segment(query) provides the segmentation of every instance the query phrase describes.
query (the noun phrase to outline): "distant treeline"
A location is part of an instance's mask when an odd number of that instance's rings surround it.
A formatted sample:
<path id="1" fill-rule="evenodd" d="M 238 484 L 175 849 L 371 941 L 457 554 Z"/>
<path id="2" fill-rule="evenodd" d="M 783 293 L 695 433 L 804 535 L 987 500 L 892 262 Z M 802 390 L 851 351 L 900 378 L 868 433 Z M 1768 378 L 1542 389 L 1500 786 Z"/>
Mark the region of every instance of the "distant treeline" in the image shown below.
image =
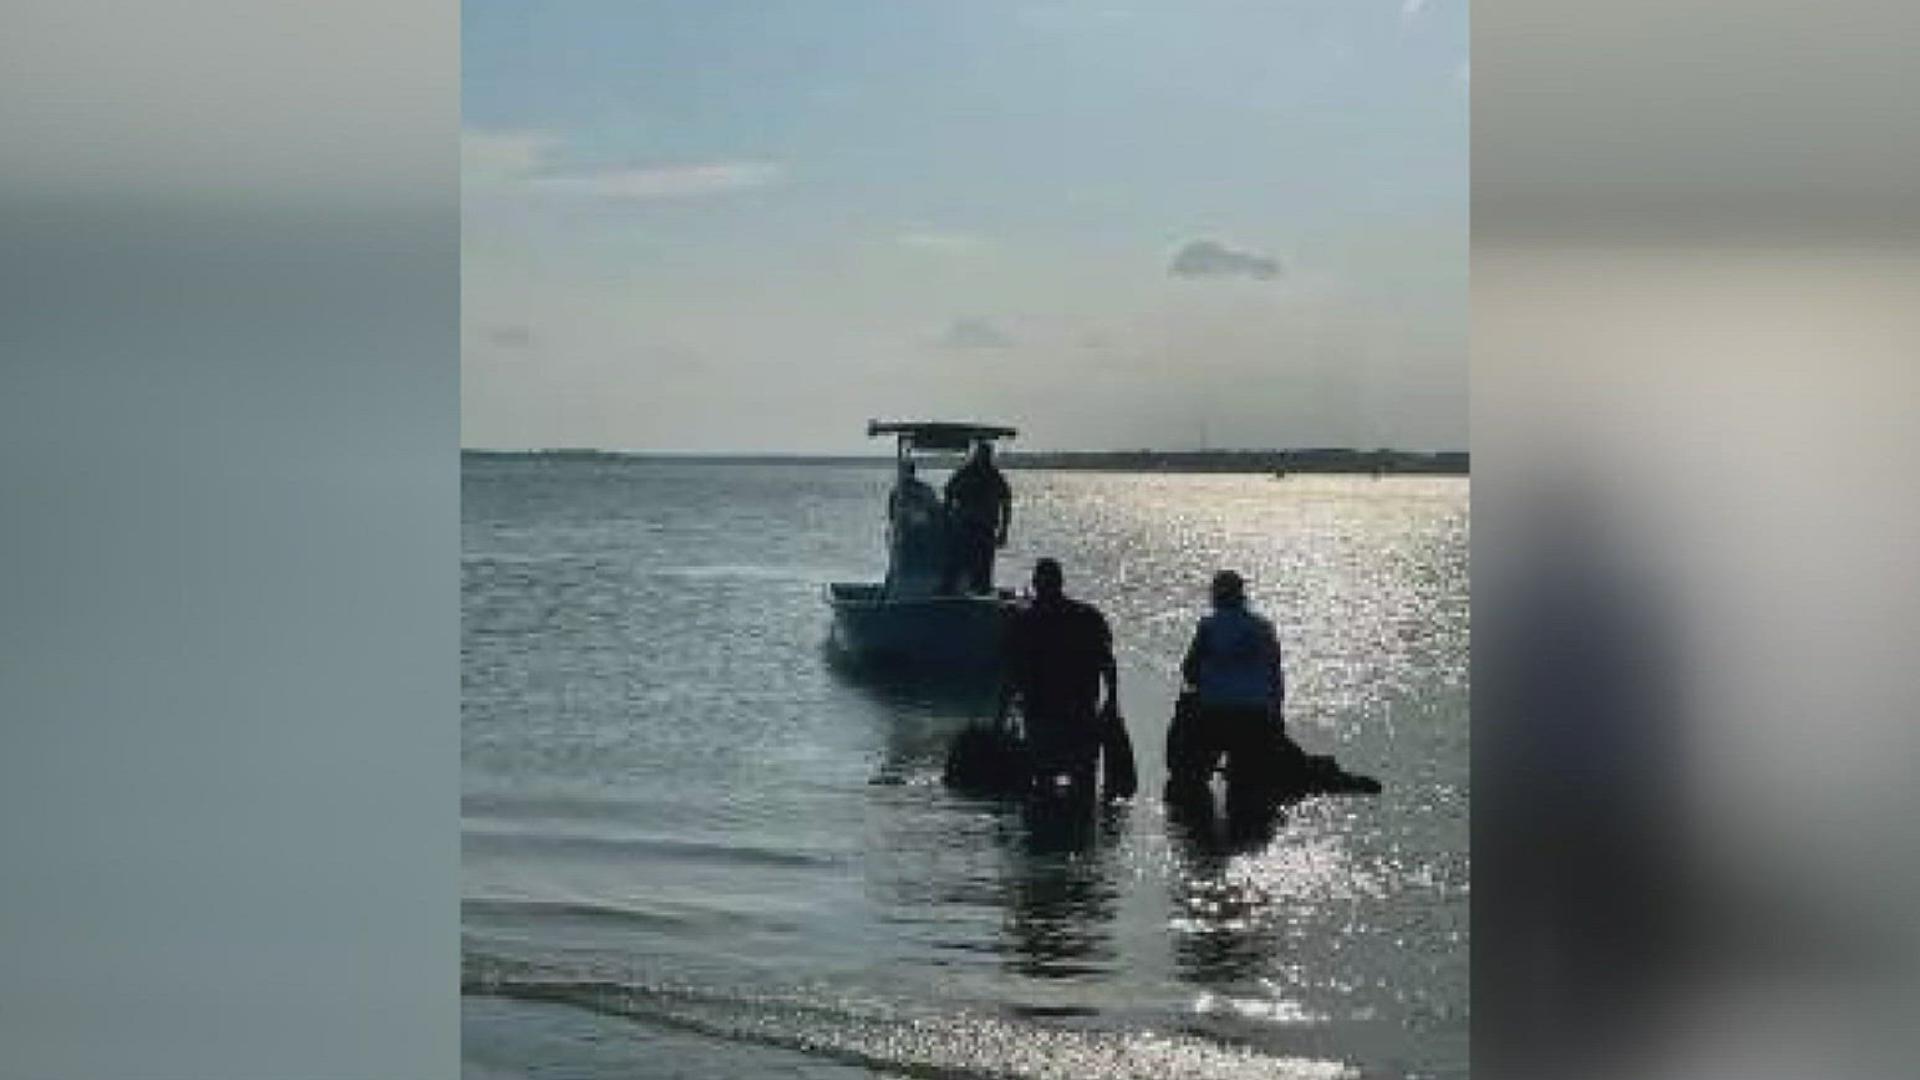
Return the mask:
<path id="1" fill-rule="evenodd" d="M 1388 449 L 1312 448 L 1283 450 L 1113 451 L 1003 452 L 997 459 L 1008 468 L 1156 472 L 1272 473 L 1291 474 L 1468 475 L 1470 455 L 1465 451 L 1420 452 Z M 551 449 L 526 451 L 463 450 L 463 456 L 480 459 L 521 459 L 621 461 L 666 461 L 698 463 L 882 466 L 892 463 L 892 456 L 741 454 L 737 455 L 632 453 L 586 449 Z"/>
<path id="2" fill-rule="evenodd" d="M 1466 475 L 1469 471 L 1469 454 L 1464 451 L 1421 452 L 1384 449 L 1316 448 L 1281 450 L 1135 451 L 1007 453 L 1002 459 L 1010 468 L 1085 469 L 1121 471 L 1216 472 L 1228 473 L 1415 474 Z"/>

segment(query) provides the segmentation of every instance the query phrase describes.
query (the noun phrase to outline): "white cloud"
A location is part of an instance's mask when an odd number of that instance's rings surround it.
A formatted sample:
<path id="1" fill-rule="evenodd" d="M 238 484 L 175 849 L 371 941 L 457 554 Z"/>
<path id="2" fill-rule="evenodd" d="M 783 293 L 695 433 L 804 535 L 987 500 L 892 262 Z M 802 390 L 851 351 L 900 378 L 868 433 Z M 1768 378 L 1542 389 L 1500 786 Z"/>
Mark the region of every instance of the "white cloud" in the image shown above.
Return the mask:
<path id="1" fill-rule="evenodd" d="M 982 250 L 989 246 L 989 240 L 973 234 L 932 230 L 911 230 L 897 235 L 894 240 L 902 246 L 915 249 L 952 254 L 971 254 Z"/>
<path id="2" fill-rule="evenodd" d="M 650 167 L 602 168 L 578 172 L 542 174 L 531 179 L 531 184 L 544 191 L 622 201 L 685 198 L 758 188 L 778 182 L 784 178 L 785 169 L 777 163 L 748 161 Z"/>
<path id="3" fill-rule="evenodd" d="M 496 184 L 522 180 L 539 168 L 562 143 L 557 136 L 536 132 L 494 132 L 467 130 L 461 136 L 461 174 L 463 185 Z"/>
<path id="4" fill-rule="evenodd" d="M 686 198 L 762 187 L 783 180 L 786 169 L 777 163 L 758 161 L 732 161 L 646 166 L 572 166 L 562 159 L 565 140 L 556 134 L 533 131 L 466 131 L 462 133 L 462 183 L 468 190 L 513 188 L 529 192 L 628 201 Z"/>

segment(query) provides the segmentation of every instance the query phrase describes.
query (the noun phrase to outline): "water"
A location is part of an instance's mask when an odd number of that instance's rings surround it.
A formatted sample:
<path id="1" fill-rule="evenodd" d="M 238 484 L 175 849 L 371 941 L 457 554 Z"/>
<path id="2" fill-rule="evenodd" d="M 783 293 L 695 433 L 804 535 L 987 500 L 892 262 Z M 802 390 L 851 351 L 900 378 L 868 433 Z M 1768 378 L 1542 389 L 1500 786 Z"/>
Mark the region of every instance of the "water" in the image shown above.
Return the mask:
<path id="1" fill-rule="evenodd" d="M 1116 629 L 1124 707 L 1139 755 L 1143 797 L 1079 824 L 949 794 L 936 779 L 948 737 L 984 705 L 978 692 L 863 682 L 826 663 L 823 582 L 877 577 L 887 470 L 839 467 L 469 458 L 463 467 L 463 974 L 466 1073 L 471 1077 L 811 1076 L 1110 1077 L 1467 1076 L 1467 482 L 1458 479 L 1011 473 L 1017 513 L 1000 580 L 1015 585 L 1040 553 L 1063 560 L 1070 592 L 1105 609 Z M 1387 783 L 1382 797 L 1310 800 L 1292 809 L 1266 843 L 1199 838 L 1168 821 L 1157 798 L 1176 668 L 1215 567 L 1239 567 L 1283 636 L 1295 738 Z"/>

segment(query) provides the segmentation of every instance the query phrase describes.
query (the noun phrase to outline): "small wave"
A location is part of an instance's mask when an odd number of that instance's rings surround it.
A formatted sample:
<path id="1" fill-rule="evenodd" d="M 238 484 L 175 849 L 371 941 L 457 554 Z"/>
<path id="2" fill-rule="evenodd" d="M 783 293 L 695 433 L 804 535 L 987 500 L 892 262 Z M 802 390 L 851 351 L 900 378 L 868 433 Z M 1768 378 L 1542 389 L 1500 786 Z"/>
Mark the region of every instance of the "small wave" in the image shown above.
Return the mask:
<path id="1" fill-rule="evenodd" d="M 1204 992 L 1193 1002 L 1192 1011 L 1197 1014 L 1225 1014 L 1256 1021 L 1296 1025 L 1323 1024 L 1331 1020 L 1328 1016 L 1308 1010 L 1303 1004 L 1283 999 L 1262 999 Z"/>
<path id="2" fill-rule="evenodd" d="M 509 792 L 469 792 L 461 796 L 461 814 L 465 819 L 543 819 L 592 822 L 630 819 L 643 820 L 650 814 L 658 814 L 661 809 L 657 805 L 635 800 L 595 796 L 552 794 L 521 794 Z"/>
<path id="3" fill-rule="evenodd" d="M 1357 1070 L 1341 1062 L 1277 1057 L 1184 1034 L 1083 1030 L 1044 1024 L 1033 1018 L 1007 1018 L 955 1012 L 937 1013 L 878 1002 L 824 1000 L 818 995 L 736 994 L 599 979 L 547 978 L 495 968 L 470 970 L 462 978 L 462 994 L 566 1005 L 607 1015 L 676 1028 L 715 1038 L 775 1047 L 894 1074 L 938 1080 L 1065 1080 L 1099 1076 L 1113 1080 L 1331 1080 L 1358 1076 Z"/>
<path id="4" fill-rule="evenodd" d="M 674 931 L 715 928 L 723 924 L 748 925 L 766 921 L 745 915 L 711 908 L 681 909 L 619 905 L 571 899 L 490 898 L 465 898 L 461 902 L 462 919 L 499 919 L 513 921 L 554 918 L 591 923 L 604 923 L 629 928 L 651 928 Z"/>
<path id="5" fill-rule="evenodd" d="M 622 858 L 649 857 L 694 861 L 804 868 L 836 866 L 840 860 L 830 855 L 742 845 L 661 838 L 620 837 L 507 830 L 479 830 L 468 828 L 462 834 L 463 849 L 478 852 L 543 852 L 617 856 Z"/>

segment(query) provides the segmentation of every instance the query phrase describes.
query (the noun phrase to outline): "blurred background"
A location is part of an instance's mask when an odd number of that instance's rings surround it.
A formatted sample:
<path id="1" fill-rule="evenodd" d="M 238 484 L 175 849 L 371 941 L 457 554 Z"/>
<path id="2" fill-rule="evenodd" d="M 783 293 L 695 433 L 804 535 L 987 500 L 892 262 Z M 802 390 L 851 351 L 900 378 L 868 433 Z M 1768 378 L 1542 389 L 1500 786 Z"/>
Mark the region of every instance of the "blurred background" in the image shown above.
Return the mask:
<path id="1" fill-rule="evenodd" d="M 1916 500 L 1920 256 L 1914 216 L 1920 159 L 1909 43 L 1920 29 L 1913 9 L 1893 4 L 1515 3 L 1475 4 L 1473 190 L 1475 761 L 1474 1061 L 1484 1076 L 1911 1076 L 1916 976 L 1915 728 Z"/>
<path id="2" fill-rule="evenodd" d="M 458 1068 L 458 8 L 454 3 L 6 2 L 0 8 L 0 880 L 0 1077 L 451 1077 Z"/>

